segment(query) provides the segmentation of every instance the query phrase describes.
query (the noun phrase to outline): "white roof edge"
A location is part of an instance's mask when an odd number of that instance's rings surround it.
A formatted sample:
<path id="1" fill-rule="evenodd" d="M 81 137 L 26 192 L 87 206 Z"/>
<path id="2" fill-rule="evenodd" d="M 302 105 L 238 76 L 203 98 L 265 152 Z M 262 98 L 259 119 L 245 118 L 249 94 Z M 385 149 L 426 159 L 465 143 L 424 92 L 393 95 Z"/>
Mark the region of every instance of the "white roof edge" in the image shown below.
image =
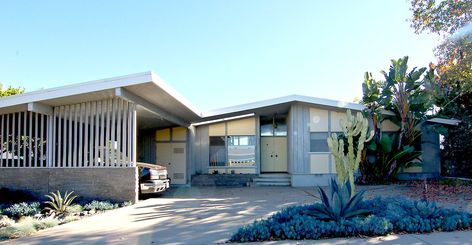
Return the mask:
<path id="1" fill-rule="evenodd" d="M 52 99 L 74 95 L 103 90 L 143 83 L 152 82 L 153 77 L 152 72 L 145 72 L 115 77 L 96 80 L 80 83 L 34 91 L 16 95 L 0 98 L 0 108 L 33 102 Z"/>
<path id="2" fill-rule="evenodd" d="M 203 114 L 203 117 L 210 117 L 243 111 L 264 107 L 293 102 L 300 102 L 313 104 L 331 107 L 347 109 L 358 110 L 362 110 L 365 108 L 363 105 L 349 102 L 338 101 L 334 100 L 312 97 L 308 96 L 296 95 L 288 95 L 290 96 L 279 97 L 277 98 L 260 101 L 229 107 L 213 110 Z"/>
<path id="3" fill-rule="evenodd" d="M 456 119 L 436 118 L 432 118 L 426 121 L 428 121 L 429 122 L 441 124 L 457 126 L 462 121 L 457 119 Z"/>
<path id="4" fill-rule="evenodd" d="M 151 72 L 152 81 L 166 92 L 173 97 L 198 116 L 200 117 L 202 116 L 202 112 L 195 106 L 176 90 L 161 78 L 155 73 L 151 71 L 150 74 Z"/>

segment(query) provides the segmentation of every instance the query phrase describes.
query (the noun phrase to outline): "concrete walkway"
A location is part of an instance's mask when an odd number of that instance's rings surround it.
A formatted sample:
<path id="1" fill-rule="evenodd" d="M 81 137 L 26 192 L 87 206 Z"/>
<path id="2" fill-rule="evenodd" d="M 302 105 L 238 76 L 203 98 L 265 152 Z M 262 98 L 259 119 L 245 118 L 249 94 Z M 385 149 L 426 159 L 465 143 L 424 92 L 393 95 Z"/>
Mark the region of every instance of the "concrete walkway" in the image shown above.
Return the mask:
<path id="1" fill-rule="evenodd" d="M 64 225 L 38 232 L 32 236 L 11 241 L 6 244 L 132 244 L 205 244 L 224 243 L 241 225 L 251 222 L 256 218 L 265 217 L 276 211 L 288 206 L 316 201 L 317 197 L 312 195 L 313 189 L 281 187 L 247 188 L 193 188 L 174 188 L 160 197 L 144 200 L 135 205 L 97 215 Z M 270 242 L 266 244 L 377 244 L 381 243 L 392 244 L 468 244 L 472 245 L 472 232 L 454 232 L 452 233 L 436 233 L 428 235 L 394 235 L 380 238 L 358 239 L 335 239 L 316 241 L 293 241 Z"/>

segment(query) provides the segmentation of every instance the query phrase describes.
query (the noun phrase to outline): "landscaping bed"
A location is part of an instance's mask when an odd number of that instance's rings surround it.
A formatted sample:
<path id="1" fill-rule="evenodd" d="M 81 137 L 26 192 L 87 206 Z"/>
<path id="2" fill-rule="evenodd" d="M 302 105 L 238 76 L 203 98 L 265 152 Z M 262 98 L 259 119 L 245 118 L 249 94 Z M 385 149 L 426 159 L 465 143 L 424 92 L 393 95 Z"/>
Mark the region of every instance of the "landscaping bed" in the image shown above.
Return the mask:
<path id="1" fill-rule="evenodd" d="M 307 214 L 322 205 L 318 203 L 308 205 L 288 207 L 266 219 L 258 220 L 251 224 L 242 227 L 231 237 L 230 242 L 247 242 L 291 239 L 289 240 L 318 239 L 340 237 L 356 237 L 385 235 L 395 233 L 424 233 L 436 231 L 470 230 L 472 226 L 472 214 L 455 210 L 437 207 L 434 202 L 422 201 L 416 201 L 404 198 L 375 198 L 360 203 L 359 208 L 372 210 L 368 215 L 354 217 L 350 219 L 345 219 L 338 221 L 331 221 L 321 220 Z"/>
<path id="2" fill-rule="evenodd" d="M 100 200 L 92 200 L 80 199 L 76 200 L 72 193 L 67 193 L 64 195 L 57 193 L 51 194 L 52 199 L 40 203 L 36 198 L 26 192 L 20 191 L 13 191 L 3 188 L 0 191 L 0 241 L 27 236 L 37 231 L 78 220 L 85 217 L 109 210 L 118 208 L 130 205 L 130 202 L 124 202 L 120 203 Z"/>

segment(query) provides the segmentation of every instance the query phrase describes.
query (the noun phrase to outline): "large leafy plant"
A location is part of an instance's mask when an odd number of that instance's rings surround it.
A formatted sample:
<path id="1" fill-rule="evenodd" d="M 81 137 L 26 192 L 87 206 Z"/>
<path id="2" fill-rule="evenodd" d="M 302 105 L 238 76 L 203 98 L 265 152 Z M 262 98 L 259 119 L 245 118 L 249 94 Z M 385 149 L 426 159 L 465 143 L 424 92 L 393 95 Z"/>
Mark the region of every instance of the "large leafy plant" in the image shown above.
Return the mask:
<path id="1" fill-rule="evenodd" d="M 63 196 L 58 190 L 56 193 L 52 192 L 51 191 L 50 195 L 44 195 L 51 201 L 47 201 L 44 203 L 48 205 L 45 209 L 45 210 L 52 212 L 56 214 L 63 214 L 67 213 L 68 210 L 72 204 L 72 203 L 77 196 L 76 195 L 72 195 L 73 191 L 70 192 L 66 191 Z"/>
<path id="2" fill-rule="evenodd" d="M 395 133 L 391 134 L 387 134 L 383 133 L 379 142 L 371 141 L 367 146 L 367 152 L 368 154 L 365 159 L 360 165 L 360 172 L 364 174 L 361 177 L 360 181 L 366 183 L 385 183 L 391 181 L 399 174 L 402 169 L 420 165 L 421 164 L 420 160 L 421 152 L 416 150 L 414 146 L 410 145 L 406 145 L 399 149 L 394 148 L 398 139 L 398 134 Z M 395 161 L 403 164 L 397 164 L 392 169 L 392 166 Z"/>
<path id="3" fill-rule="evenodd" d="M 328 188 L 329 190 L 327 194 L 320 186 L 318 189 L 322 203 L 320 205 L 316 205 L 311 209 L 305 212 L 306 214 L 321 220 L 329 221 L 330 220 L 339 222 L 339 221 L 353 218 L 357 216 L 369 214 L 370 210 L 361 207 L 362 199 L 363 201 L 364 190 L 354 194 L 351 184 L 348 180 L 340 184 L 333 177 Z"/>
<path id="4" fill-rule="evenodd" d="M 431 82 L 431 71 L 425 72 L 427 68 L 414 68 L 408 71 L 408 57 L 404 57 L 397 60 L 393 60 L 388 72 L 382 71 L 385 79 L 378 81 L 374 79 L 370 73 L 366 73 L 363 88 L 363 97 L 362 102 L 366 107 L 364 113 L 372 120 L 376 136 L 368 148 L 360 167 L 361 173 L 361 178 L 362 182 L 373 183 L 369 180 L 376 180 L 373 182 L 381 182 L 390 181 L 396 178 L 401 169 L 408 167 L 413 163 L 418 164 L 419 149 L 414 148 L 421 136 L 421 127 L 427 116 L 427 112 L 432 108 L 433 96 L 427 88 Z M 388 119 L 398 126 L 399 130 L 396 133 L 395 139 L 383 135 L 382 128 L 382 122 Z M 370 178 L 372 175 L 377 176 L 384 176 L 381 178 Z M 390 115 L 386 115 L 385 111 L 391 111 Z"/>

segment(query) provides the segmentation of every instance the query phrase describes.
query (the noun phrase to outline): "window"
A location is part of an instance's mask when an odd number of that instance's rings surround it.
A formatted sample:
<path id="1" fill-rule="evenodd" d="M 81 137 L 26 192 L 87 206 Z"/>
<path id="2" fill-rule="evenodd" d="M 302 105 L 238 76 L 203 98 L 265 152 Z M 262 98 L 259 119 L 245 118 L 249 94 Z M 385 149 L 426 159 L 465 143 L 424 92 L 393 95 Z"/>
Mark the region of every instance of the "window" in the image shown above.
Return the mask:
<path id="1" fill-rule="evenodd" d="M 250 166 L 255 165 L 255 140 L 256 142 L 255 136 L 228 136 L 228 158 L 230 166 Z"/>
<path id="2" fill-rule="evenodd" d="M 210 136 L 209 140 L 210 142 L 209 146 L 210 154 L 210 166 L 225 166 L 227 161 L 226 156 L 226 152 L 225 137 L 223 136 Z"/>
<path id="3" fill-rule="evenodd" d="M 284 115 L 275 115 L 272 117 L 261 117 L 260 126 L 260 130 L 261 136 L 287 136 L 287 129 L 286 116 Z"/>
<path id="4" fill-rule="evenodd" d="M 328 132 L 312 132 L 310 135 L 310 152 L 330 152 L 327 142 L 328 134 Z"/>

